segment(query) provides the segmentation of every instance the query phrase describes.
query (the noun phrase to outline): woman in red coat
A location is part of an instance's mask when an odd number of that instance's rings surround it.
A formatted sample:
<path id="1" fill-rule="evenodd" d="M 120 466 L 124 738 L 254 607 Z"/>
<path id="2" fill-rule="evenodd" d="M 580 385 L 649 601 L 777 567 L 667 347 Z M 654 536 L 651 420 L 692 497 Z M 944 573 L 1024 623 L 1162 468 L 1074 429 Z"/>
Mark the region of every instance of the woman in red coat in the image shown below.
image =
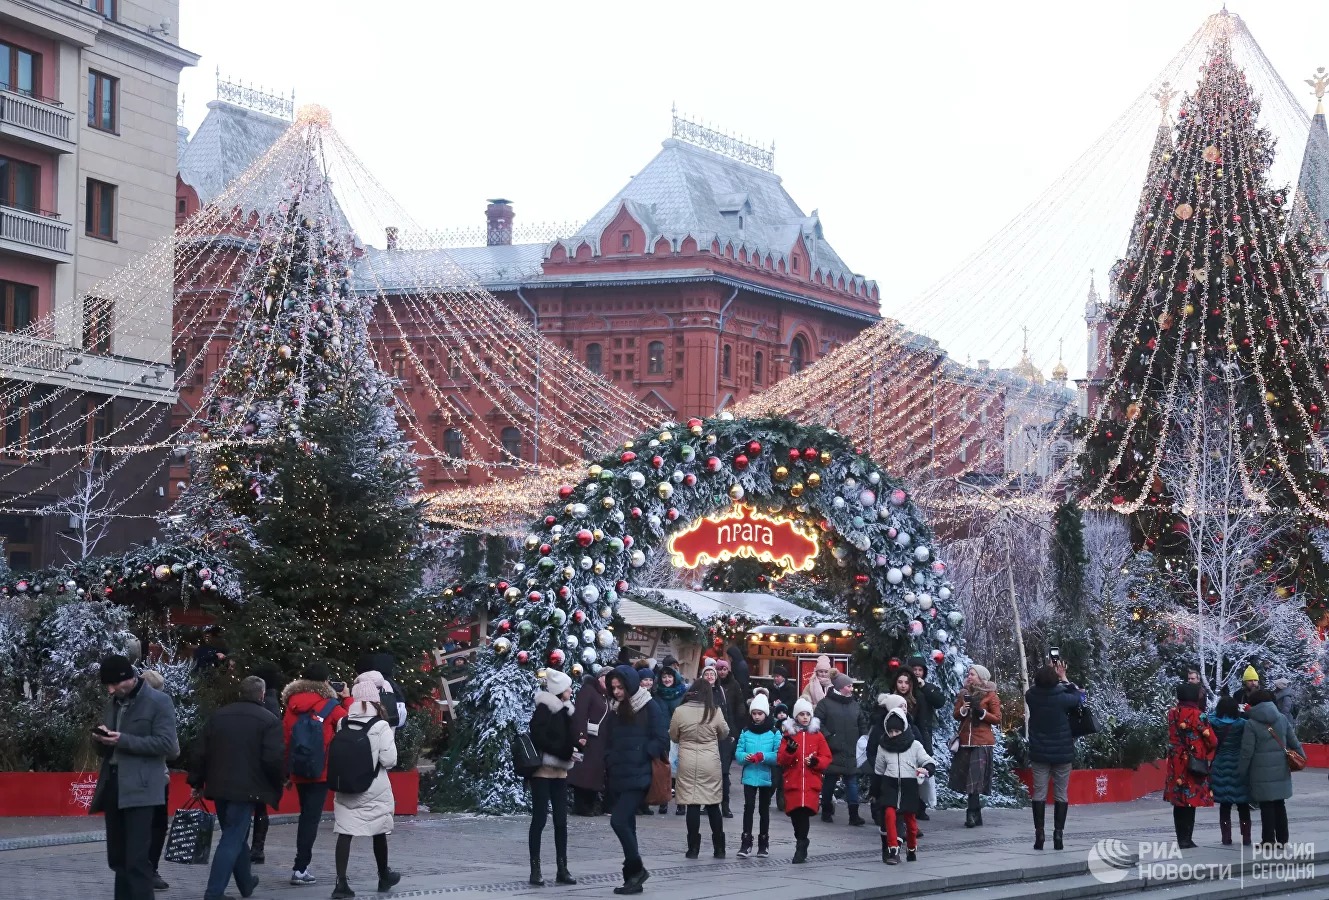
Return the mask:
<path id="1" fill-rule="evenodd" d="M 777 754 L 777 764 L 783 771 L 783 791 L 786 813 L 792 821 L 796 840 L 796 851 L 792 863 L 805 863 L 809 844 L 809 829 L 811 818 L 818 808 L 823 781 L 823 773 L 832 761 L 832 753 L 818 721 L 813 715 L 813 706 L 805 698 L 795 702 L 793 718 L 785 721 L 784 736 Z"/>
<path id="2" fill-rule="evenodd" d="M 1173 805 L 1173 814 L 1178 846 L 1184 850 L 1196 847 L 1192 839 L 1197 808 L 1213 806 L 1212 792 L 1207 776 L 1190 771 L 1191 758 L 1211 761 L 1217 748 L 1217 738 L 1213 730 L 1201 717 L 1199 685 L 1184 683 L 1177 687 L 1178 703 L 1167 714 L 1169 743 L 1164 800 Z"/>

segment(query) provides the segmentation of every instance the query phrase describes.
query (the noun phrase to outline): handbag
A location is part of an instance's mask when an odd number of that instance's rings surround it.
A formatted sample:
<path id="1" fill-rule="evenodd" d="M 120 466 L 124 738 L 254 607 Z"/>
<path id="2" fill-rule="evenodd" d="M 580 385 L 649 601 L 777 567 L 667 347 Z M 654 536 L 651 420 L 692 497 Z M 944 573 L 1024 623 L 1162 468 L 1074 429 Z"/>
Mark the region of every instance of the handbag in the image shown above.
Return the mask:
<path id="1" fill-rule="evenodd" d="M 607 706 L 605 712 L 599 722 L 592 723 L 588 721 L 586 727 L 587 734 L 591 737 L 595 737 L 599 735 L 600 727 L 607 715 L 608 711 L 608 707 Z"/>
<path id="2" fill-rule="evenodd" d="M 520 732 L 513 735 L 511 742 L 511 747 L 514 771 L 519 776 L 525 778 L 531 777 L 541 766 L 542 756 L 536 749 L 528 732 Z"/>
<path id="3" fill-rule="evenodd" d="M 1082 704 L 1068 710 L 1071 734 L 1075 738 L 1083 737 L 1099 732 L 1091 709 L 1086 705 Z"/>
<path id="4" fill-rule="evenodd" d="M 1289 768 L 1291 772 L 1298 772 L 1303 770 L 1307 764 L 1307 758 L 1301 753 L 1287 748 L 1271 727 L 1267 726 L 1266 727 L 1270 735 L 1284 752 Z"/>
<path id="5" fill-rule="evenodd" d="M 958 736 L 955 736 L 948 744 L 948 748 L 952 755 L 956 754 L 960 748 L 960 741 Z"/>
<path id="6" fill-rule="evenodd" d="M 191 865 L 205 865 L 209 863 L 216 816 L 208 812 L 202 800 L 191 796 L 185 804 L 175 812 L 171 822 L 164 853 L 165 859 L 173 863 Z"/>
<path id="7" fill-rule="evenodd" d="M 653 807 L 668 803 L 671 797 L 671 768 L 668 760 L 655 758 L 651 760 L 652 772 L 651 782 L 644 801 L 647 806 Z"/>
<path id="8" fill-rule="evenodd" d="M 1190 754 L 1187 761 L 1186 770 L 1188 773 L 1198 778 L 1209 778 L 1211 767 L 1211 761 L 1202 757 Z"/>

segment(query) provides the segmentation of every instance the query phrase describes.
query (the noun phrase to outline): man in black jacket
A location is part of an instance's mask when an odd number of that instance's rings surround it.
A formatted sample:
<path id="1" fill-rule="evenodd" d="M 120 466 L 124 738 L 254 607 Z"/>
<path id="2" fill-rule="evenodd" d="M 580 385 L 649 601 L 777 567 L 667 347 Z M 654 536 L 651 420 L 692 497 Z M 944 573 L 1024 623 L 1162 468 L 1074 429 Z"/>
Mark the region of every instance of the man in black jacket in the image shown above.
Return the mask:
<path id="1" fill-rule="evenodd" d="M 250 897 L 259 880 L 251 874 L 250 851 L 246 840 L 256 804 L 278 805 L 282 789 L 284 748 L 281 721 L 263 706 L 266 687 L 262 678 L 250 675 L 241 682 L 240 701 L 221 708 L 209 719 L 202 736 L 201 749 L 189 779 L 195 797 L 204 796 L 214 801 L 222 834 L 214 854 L 204 900 L 220 900 L 232 875 L 242 896 Z"/>
<path id="2" fill-rule="evenodd" d="M 770 698 L 773 709 L 776 702 L 783 703 L 787 710 L 791 710 L 798 697 L 794 683 L 788 680 L 788 670 L 782 665 L 777 665 L 773 671 Z"/>
<path id="3" fill-rule="evenodd" d="M 931 755 L 933 750 L 937 711 L 945 706 L 945 698 L 939 686 L 927 681 L 929 671 L 927 658 L 920 654 L 909 659 L 909 665 L 916 679 L 916 687 L 919 697 L 926 709 L 926 715 L 920 715 L 919 720 L 913 724 L 918 726 L 924 749 Z M 928 822 L 927 806 L 921 804 L 915 819 Z"/>

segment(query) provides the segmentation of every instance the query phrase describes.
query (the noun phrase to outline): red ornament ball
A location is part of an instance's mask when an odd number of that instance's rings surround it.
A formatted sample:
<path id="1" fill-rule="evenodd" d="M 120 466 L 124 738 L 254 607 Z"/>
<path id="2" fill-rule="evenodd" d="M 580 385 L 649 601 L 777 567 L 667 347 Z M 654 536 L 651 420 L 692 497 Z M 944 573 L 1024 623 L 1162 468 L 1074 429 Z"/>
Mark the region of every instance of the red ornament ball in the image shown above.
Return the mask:
<path id="1" fill-rule="evenodd" d="M 818 451 L 812 447 L 804 448 L 802 455 L 804 460 L 809 462 L 814 461 L 818 458 Z"/>
<path id="2" fill-rule="evenodd" d="M 529 660 L 529 654 L 527 650 L 522 650 L 517 653 L 516 658 L 519 664 L 525 665 Z"/>
<path id="3" fill-rule="evenodd" d="M 762 449 L 760 442 L 754 440 L 748 443 L 747 448 L 748 454 L 751 456 L 755 456 L 760 454 Z"/>
<path id="4" fill-rule="evenodd" d="M 675 521 L 679 516 L 679 511 L 675 508 L 671 507 L 666 512 L 665 516 L 668 521 Z"/>
<path id="5" fill-rule="evenodd" d="M 574 491 L 574 487 L 569 485 L 564 485 L 559 488 L 558 492 L 560 498 L 565 500 L 571 497 Z"/>
<path id="6" fill-rule="evenodd" d="M 625 451 L 620 456 L 620 461 L 623 463 L 632 463 L 636 458 L 636 454 L 632 451 Z"/>
<path id="7" fill-rule="evenodd" d="M 630 512 L 631 517 L 634 519 L 640 519 L 642 515 L 642 510 L 638 507 L 633 507 Z"/>
<path id="8" fill-rule="evenodd" d="M 740 454 L 735 458 L 734 463 L 735 467 L 740 470 L 745 470 L 749 464 L 749 459 L 745 454 Z"/>
<path id="9" fill-rule="evenodd" d="M 730 627 L 737 626 L 738 622 L 737 618 L 732 616 L 728 618 L 727 622 Z"/>
<path id="10" fill-rule="evenodd" d="M 545 517 L 544 522 L 547 528 L 553 526 L 556 522 L 556 517 L 551 515 Z"/>
<path id="11" fill-rule="evenodd" d="M 589 529 L 580 529 L 576 535 L 577 544 L 584 548 L 588 547 L 594 542 L 594 533 Z"/>
<path id="12" fill-rule="evenodd" d="M 932 658 L 935 663 L 941 663 L 944 659 L 944 652 L 939 649 L 935 649 L 932 653 Z"/>
<path id="13" fill-rule="evenodd" d="M 552 548 L 550 544 L 545 543 L 540 545 L 539 551 L 541 555 L 548 555 L 552 552 Z"/>
<path id="14" fill-rule="evenodd" d="M 565 585 L 559 587 L 557 593 L 560 599 L 567 600 L 570 596 L 570 589 Z"/>
<path id="15" fill-rule="evenodd" d="M 722 467 L 722 461 L 717 457 L 711 456 L 707 458 L 705 465 L 708 472 L 713 473 L 718 473 Z"/>
<path id="16" fill-rule="evenodd" d="M 618 580 L 615 585 L 616 590 L 619 594 L 623 594 L 627 592 L 629 588 L 629 583 L 625 580 Z"/>
<path id="17" fill-rule="evenodd" d="M 664 461 L 662 457 L 657 455 L 652 458 L 651 463 L 654 468 L 658 469 L 662 467 Z"/>
<path id="18" fill-rule="evenodd" d="M 684 477 L 683 481 L 684 485 L 690 487 L 695 485 L 697 481 L 696 475 L 692 473 L 687 473 Z"/>
<path id="19" fill-rule="evenodd" d="M 630 535 L 625 535 L 622 539 L 625 548 L 631 548 L 635 542 L 635 539 Z"/>
<path id="20" fill-rule="evenodd" d="M 580 609 L 574 610 L 573 617 L 574 622 L 579 624 L 584 621 L 585 617 L 585 613 Z"/>
<path id="21" fill-rule="evenodd" d="M 799 462 L 801 458 L 801 451 L 796 448 L 788 450 L 788 455 L 790 462 Z"/>
<path id="22" fill-rule="evenodd" d="M 511 622 L 507 619 L 502 619 L 498 624 L 499 629 L 501 632 L 505 632 L 509 631 L 511 627 Z"/>
<path id="23" fill-rule="evenodd" d="M 704 424 L 702 419 L 694 417 L 688 419 L 687 424 L 689 429 L 702 426 Z"/>

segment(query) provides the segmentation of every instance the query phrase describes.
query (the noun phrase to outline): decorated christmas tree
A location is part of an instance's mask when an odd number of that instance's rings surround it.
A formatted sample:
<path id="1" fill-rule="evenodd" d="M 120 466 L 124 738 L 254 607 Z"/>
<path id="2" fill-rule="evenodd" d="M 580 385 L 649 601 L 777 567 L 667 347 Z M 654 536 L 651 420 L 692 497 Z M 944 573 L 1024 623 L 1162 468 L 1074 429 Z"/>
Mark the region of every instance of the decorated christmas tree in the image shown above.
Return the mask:
<path id="1" fill-rule="evenodd" d="M 929 529 L 903 486 L 834 431 L 778 418 L 734 419 L 723 416 L 710 420 L 693 419 L 681 426 L 669 423 L 624 445 L 619 453 L 594 464 L 586 481 L 564 486 L 524 539 L 525 552 L 508 580 L 497 582 L 491 644 L 479 653 L 464 701 L 454 754 L 441 769 L 452 792 L 437 802 L 498 812 L 523 806 L 525 792 L 511 768 L 509 741 L 531 718 L 534 690 L 543 669 L 553 666 L 576 676 L 600 671 L 615 659 L 618 647 L 611 626 L 618 599 L 645 586 L 636 580 L 652 560 L 702 520 L 734 522 L 737 515 L 752 523 L 754 536 L 766 527 L 790 540 L 772 556 L 815 551 L 823 591 L 858 636 L 852 670 L 875 696 L 891 663 L 917 653 L 931 658 L 943 689 L 953 697 L 968 666 L 958 635 L 962 622 Z"/>
<path id="2" fill-rule="evenodd" d="M 1172 150 L 1161 148 L 1152 161 L 1128 257 L 1117 265 L 1117 300 L 1111 307 L 1110 359 L 1112 378 L 1094 418 L 1080 425 L 1087 444 L 1081 462 L 1081 502 L 1109 505 L 1131 516 L 1136 545 L 1153 553 L 1163 566 L 1186 566 L 1187 544 L 1178 491 L 1163 475 L 1164 456 L 1178 452 L 1172 439 L 1176 411 L 1200 385 L 1231 384 L 1235 395 L 1227 425 L 1240 435 L 1240 463 L 1250 499 L 1273 512 L 1288 512 L 1309 525 L 1329 518 L 1322 425 L 1329 365 L 1321 346 L 1326 320 L 1308 271 L 1309 249 L 1305 234 L 1292 226 L 1288 189 L 1270 187 L 1267 174 L 1275 150 L 1269 133 L 1258 125 L 1261 104 L 1232 58 L 1226 37 L 1215 40 L 1197 88 L 1181 102 Z M 1281 591 L 1298 596 L 1317 622 L 1325 617 L 1326 569 L 1307 539 L 1309 526 L 1287 531 L 1264 551 L 1279 562 Z"/>
<path id="3" fill-rule="evenodd" d="M 367 333 L 372 303 L 350 289 L 352 248 L 325 180 L 311 158 L 306 174 L 265 228 L 252 278 L 231 299 L 231 319 L 237 324 L 227 359 L 211 386 L 212 405 L 199 435 L 191 482 L 178 504 L 176 529 L 188 540 L 217 550 L 239 580 L 239 601 L 218 604 L 234 652 L 251 662 L 271 661 L 290 674 L 317 658 L 332 661 L 343 674 L 365 652 L 387 652 L 412 669 L 432 643 L 432 622 L 418 593 L 427 550 L 414 457 L 396 422 L 391 380 L 374 365 Z M 423 690 L 423 683 L 402 673 L 409 689 Z"/>

